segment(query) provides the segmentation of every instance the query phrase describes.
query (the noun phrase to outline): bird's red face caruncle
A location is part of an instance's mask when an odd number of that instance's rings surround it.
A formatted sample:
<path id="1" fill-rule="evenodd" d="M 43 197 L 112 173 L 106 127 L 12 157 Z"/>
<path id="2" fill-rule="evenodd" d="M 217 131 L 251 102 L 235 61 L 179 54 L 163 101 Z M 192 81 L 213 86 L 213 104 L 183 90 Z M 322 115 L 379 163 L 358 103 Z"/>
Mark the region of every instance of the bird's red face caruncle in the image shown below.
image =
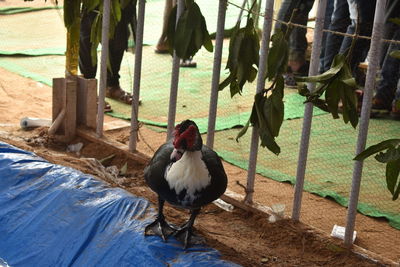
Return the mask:
<path id="1" fill-rule="evenodd" d="M 191 125 L 185 130 L 181 133 L 180 130 L 181 125 L 179 123 L 175 128 L 174 139 L 173 144 L 176 149 L 185 149 L 192 150 L 196 140 L 196 133 L 197 131 L 195 126 Z"/>

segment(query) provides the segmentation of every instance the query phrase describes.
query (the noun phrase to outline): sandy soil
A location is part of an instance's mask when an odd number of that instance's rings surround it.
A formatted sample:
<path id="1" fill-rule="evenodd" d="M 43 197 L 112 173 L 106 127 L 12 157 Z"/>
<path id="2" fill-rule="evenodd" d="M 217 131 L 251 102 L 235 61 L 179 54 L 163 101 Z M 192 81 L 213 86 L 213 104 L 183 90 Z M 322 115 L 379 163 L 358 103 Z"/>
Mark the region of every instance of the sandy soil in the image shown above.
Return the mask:
<path id="1" fill-rule="evenodd" d="M 208 205 L 196 221 L 196 228 L 207 240 L 208 244 L 221 251 L 224 258 L 246 266 L 339 266 L 375 266 L 371 261 L 349 252 L 341 247 L 341 241 L 330 238 L 323 232 L 302 223 L 296 223 L 289 220 L 283 220 L 272 224 L 268 222 L 267 217 L 252 213 L 236 208 L 231 212 L 224 211 L 214 205 Z M 112 186 L 120 186 L 133 193 L 147 198 L 156 204 L 156 195 L 147 188 L 143 180 L 143 171 L 144 165 L 128 160 L 125 154 L 118 151 L 114 151 L 80 138 L 72 142 L 82 141 L 84 145 L 80 156 L 65 152 L 66 144 L 59 143 L 47 134 L 47 127 L 28 131 L 20 130 L 19 121 L 23 117 L 51 118 L 51 88 L 9 72 L 0 68 L 0 140 L 34 152 L 52 162 L 73 167 L 107 181 Z M 366 251 L 370 258 L 379 259 L 380 263 L 391 263 L 388 259 L 396 261 L 400 260 L 398 247 L 382 247 L 374 245 L 374 240 L 379 239 L 384 231 L 399 241 L 398 231 L 393 231 L 387 223 L 362 216 L 368 221 L 369 233 L 367 237 L 360 236 L 357 244 L 381 256 Z M 126 176 L 117 184 L 105 176 L 88 163 L 87 158 L 93 157 L 101 159 L 112 154 L 116 155 L 108 164 L 120 167 L 128 161 L 128 170 Z M 141 127 L 139 136 L 138 150 L 150 157 L 156 148 L 165 141 L 164 133 L 155 132 L 146 127 Z M 259 177 L 256 180 L 256 188 L 255 201 L 265 205 L 271 201 L 271 196 L 277 199 L 275 203 L 286 196 L 277 194 L 278 183 Z M 129 133 L 128 128 L 111 129 L 118 125 L 126 125 L 128 123 L 105 116 L 106 137 L 124 143 L 128 143 Z M 315 205 L 315 200 L 326 210 L 331 210 L 331 218 L 323 218 L 334 222 L 337 216 L 342 216 L 345 210 L 334 202 L 306 193 L 302 205 Z M 229 189 L 241 194 L 243 190 L 235 181 L 245 184 L 245 171 L 224 162 L 230 181 Z M 187 213 L 167 206 L 166 213 L 168 218 L 176 224 L 187 219 Z M 323 228 L 324 223 L 319 218 L 314 221 L 313 227 Z M 379 236 L 372 236 L 376 231 Z"/>

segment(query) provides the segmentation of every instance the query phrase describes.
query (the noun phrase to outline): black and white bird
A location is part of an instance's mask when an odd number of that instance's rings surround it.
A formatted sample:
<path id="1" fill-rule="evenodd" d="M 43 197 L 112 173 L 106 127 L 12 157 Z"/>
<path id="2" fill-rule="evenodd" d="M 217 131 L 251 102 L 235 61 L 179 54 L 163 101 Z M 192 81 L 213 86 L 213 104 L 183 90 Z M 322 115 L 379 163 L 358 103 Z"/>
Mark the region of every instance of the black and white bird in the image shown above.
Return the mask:
<path id="1" fill-rule="evenodd" d="M 201 238 L 194 235 L 192 229 L 196 216 L 199 214 L 201 207 L 217 199 L 225 192 L 227 185 L 227 177 L 221 161 L 217 153 L 203 144 L 201 136 L 197 126 L 192 120 L 186 120 L 175 126 L 174 139 L 162 145 L 155 153 L 149 164 L 145 169 L 144 174 L 145 179 L 149 187 L 158 194 L 158 214 L 156 220 L 150 224 L 145 229 L 145 235 L 158 235 L 165 241 L 172 235 L 182 242 L 185 248 L 198 243 L 202 243 Z M 176 207 L 187 209 L 191 211 L 190 219 L 182 226 L 178 228 L 173 227 L 166 222 L 163 212 L 163 208 L 165 201 Z"/>

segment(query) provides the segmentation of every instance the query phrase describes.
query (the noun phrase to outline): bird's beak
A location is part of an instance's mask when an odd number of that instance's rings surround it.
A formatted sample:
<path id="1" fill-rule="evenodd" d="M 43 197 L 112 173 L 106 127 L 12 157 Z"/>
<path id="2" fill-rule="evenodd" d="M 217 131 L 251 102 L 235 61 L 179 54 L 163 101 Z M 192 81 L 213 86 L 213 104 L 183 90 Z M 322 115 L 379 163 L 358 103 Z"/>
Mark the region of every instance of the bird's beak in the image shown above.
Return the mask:
<path id="1" fill-rule="evenodd" d="M 178 161 L 182 156 L 184 152 L 184 150 L 180 149 L 178 149 L 174 148 L 173 152 L 171 154 L 171 160 L 176 161 Z"/>

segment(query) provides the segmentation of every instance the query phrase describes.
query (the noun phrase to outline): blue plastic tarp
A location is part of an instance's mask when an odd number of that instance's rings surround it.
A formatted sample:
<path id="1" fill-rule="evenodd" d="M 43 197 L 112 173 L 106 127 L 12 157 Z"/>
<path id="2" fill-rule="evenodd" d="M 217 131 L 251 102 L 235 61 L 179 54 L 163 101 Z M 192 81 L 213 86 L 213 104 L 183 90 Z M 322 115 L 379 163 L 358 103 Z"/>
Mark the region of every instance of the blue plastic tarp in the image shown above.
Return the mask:
<path id="1" fill-rule="evenodd" d="M 179 242 L 171 237 L 166 244 L 157 236 L 145 237 L 143 233 L 145 226 L 154 220 L 155 212 L 147 200 L 133 195 L 119 188 L 112 188 L 103 182 L 74 169 L 50 163 L 30 152 L 25 151 L 0 141 L 0 266 L 86 266 L 239 266 L 233 263 L 221 260 L 219 251 L 208 247 L 197 246 L 185 251 Z"/>

